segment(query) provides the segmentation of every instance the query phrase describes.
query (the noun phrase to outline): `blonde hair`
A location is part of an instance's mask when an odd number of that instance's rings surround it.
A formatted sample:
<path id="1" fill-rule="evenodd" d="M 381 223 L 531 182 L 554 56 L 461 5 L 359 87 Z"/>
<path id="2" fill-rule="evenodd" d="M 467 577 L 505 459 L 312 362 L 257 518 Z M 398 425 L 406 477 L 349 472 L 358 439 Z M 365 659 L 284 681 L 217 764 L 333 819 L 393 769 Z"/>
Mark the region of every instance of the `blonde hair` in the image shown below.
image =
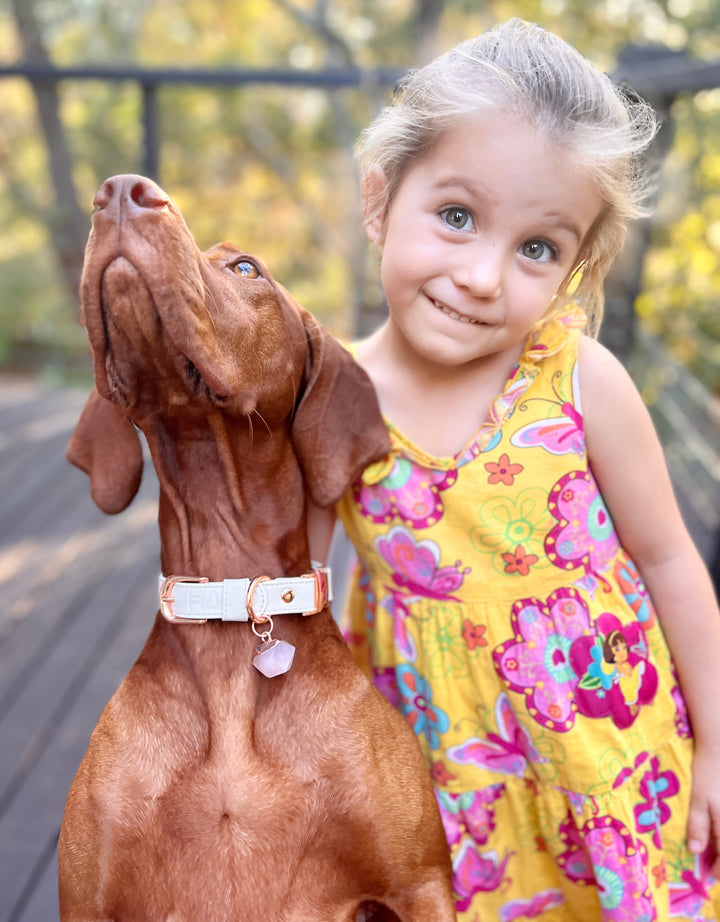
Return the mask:
<path id="1" fill-rule="evenodd" d="M 500 114 L 522 119 L 546 135 L 551 142 L 571 151 L 577 162 L 597 183 L 605 205 L 584 240 L 575 265 L 558 292 L 552 306 L 559 307 L 572 300 L 580 304 L 587 314 L 589 331 L 596 334 L 603 311 L 603 280 L 623 244 L 629 220 L 646 214 L 647 183 L 642 156 L 658 129 L 653 109 L 633 92 L 621 89 L 565 41 L 538 26 L 515 18 L 459 45 L 422 68 L 407 75 L 399 87 L 392 104 L 384 108 L 358 141 L 357 154 L 364 190 L 371 188 L 365 181 L 370 171 L 380 168 L 386 181 L 375 200 L 365 201 L 367 218 L 384 214 L 410 165 L 428 153 L 442 133 L 464 120 Z"/>

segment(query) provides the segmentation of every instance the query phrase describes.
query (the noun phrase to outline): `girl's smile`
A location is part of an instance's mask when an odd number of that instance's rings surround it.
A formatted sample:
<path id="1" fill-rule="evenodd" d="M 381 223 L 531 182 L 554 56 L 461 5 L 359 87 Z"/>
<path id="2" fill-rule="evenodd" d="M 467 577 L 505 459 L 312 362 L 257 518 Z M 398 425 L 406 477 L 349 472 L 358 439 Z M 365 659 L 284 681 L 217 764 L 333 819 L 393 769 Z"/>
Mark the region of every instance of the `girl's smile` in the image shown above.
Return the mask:
<path id="1" fill-rule="evenodd" d="M 438 301 L 434 301 L 435 306 L 444 313 L 451 317 L 453 319 L 463 323 L 478 325 L 485 325 L 485 322 L 465 314 L 461 314 Z"/>

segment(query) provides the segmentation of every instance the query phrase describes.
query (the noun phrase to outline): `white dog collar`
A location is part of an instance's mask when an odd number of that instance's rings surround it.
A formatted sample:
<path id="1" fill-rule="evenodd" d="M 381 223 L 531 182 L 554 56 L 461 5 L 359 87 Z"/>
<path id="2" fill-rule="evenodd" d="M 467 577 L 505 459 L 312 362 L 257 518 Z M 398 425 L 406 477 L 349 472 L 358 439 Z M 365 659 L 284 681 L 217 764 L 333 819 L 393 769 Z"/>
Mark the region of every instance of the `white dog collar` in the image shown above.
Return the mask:
<path id="1" fill-rule="evenodd" d="M 206 577 L 169 576 L 160 578 L 160 612 L 171 623 L 200 624 L 212 619 L 259 624 L 264 624 L 277 615 L 288 614 L 312 615 L 321 611 L 332 598 L 331 573 L 329 567 L 316 567 L 310 572 L 297 577 L 283 577 L 272 579 L 266 576 L 259 576 L 254 578 L 228 579 L 218 582 L 210 582 Z"/>

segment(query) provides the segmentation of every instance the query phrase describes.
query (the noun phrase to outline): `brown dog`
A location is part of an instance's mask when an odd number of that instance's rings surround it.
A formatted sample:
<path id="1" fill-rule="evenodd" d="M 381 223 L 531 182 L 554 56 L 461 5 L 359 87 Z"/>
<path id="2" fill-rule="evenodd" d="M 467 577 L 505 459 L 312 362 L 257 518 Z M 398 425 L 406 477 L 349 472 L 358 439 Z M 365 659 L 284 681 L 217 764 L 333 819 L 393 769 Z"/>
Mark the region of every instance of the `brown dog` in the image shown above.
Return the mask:
<path id="1" fill-rule="evenodd" d="M 89 474 L 93 499 L 107 513 L 122 511 L 132 499 L 140 483 L 142 455 L 135 425 L 145 434 L 160 483 L 159 519 L 162 574 L 210 580 L 210 584 L 164 582 L 161 609 L 140 657 L 102 714 L 68 797 L 59 844 L 60 908 L 63 922 L 353 922 L 364 919 L 447 922 L 454 919 L 447 848 L 429 780 L 412 731 L 355 667 L 327 606 L 326 573 L 311 570 L 306 533 L 306 495 L 321 507 L 334 503 L 367 463 L 388 451 L 387 437 L 369 381 L 349 356 L 274 280 L 258 260 L 225 243 L 201 254 L 175 206 L 158 186 L 138 175 L 110 178 L 98 192 L 82 283 L 82 309 L 94 359 L 95 386 L 67 452 L 70 460 Z"/>

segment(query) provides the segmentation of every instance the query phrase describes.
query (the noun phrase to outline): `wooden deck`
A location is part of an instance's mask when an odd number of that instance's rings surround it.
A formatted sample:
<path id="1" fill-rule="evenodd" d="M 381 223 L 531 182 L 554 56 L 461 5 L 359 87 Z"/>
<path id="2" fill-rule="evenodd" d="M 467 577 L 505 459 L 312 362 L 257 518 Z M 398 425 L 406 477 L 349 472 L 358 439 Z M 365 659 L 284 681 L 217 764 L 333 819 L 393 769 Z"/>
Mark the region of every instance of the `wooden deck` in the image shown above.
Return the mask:
<path id="1" fill-rule="evenodd" d="M 156 521 L 157 485 L 151 465 L 147 463 L 141 489 L 133 504 L 120 516 L 108 517 L 99 512 L 90 500 L 87 477 L 64 461 L 64 451 L 88 392 L 44 389 L 30 383 L 0 376 L 0 922 L 49 922 L 57 919 L 56 843 L 67 791 L 101 710 L 134 661 L 152 624 L 156 603 L 159 550 Z"/>

